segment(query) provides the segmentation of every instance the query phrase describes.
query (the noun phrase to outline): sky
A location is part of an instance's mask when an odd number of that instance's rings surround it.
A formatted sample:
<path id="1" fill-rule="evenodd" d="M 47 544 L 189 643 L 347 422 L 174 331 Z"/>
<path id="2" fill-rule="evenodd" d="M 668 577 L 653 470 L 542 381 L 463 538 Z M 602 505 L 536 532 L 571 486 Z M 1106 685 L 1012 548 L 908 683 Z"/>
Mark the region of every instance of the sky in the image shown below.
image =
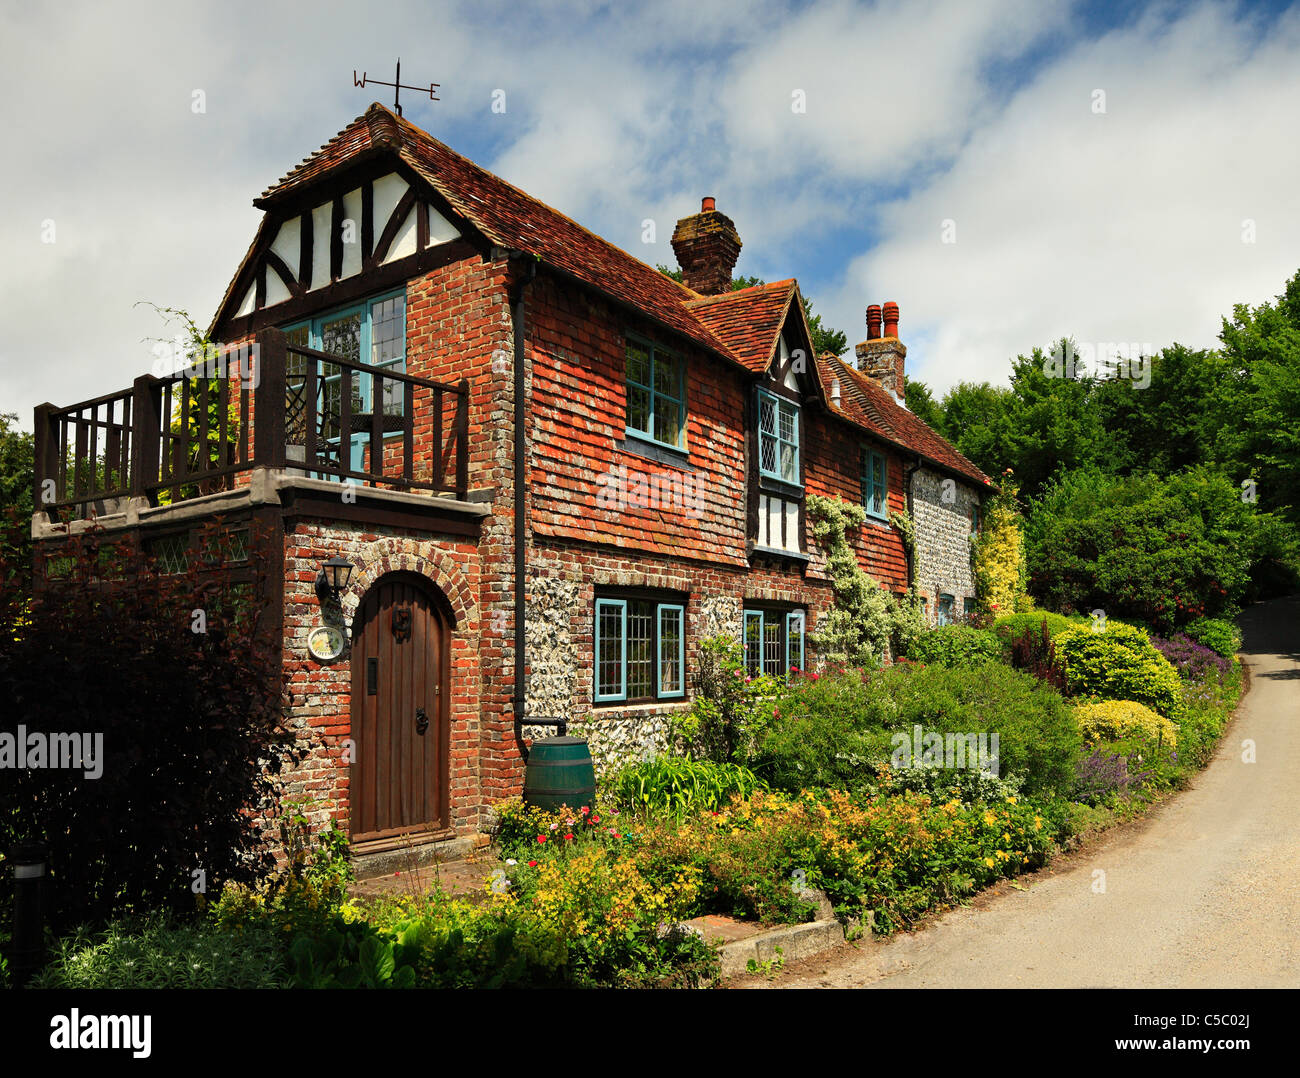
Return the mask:
<path id="1" fill-rule="evenodd" d="M 862 341 L 867 304 L 897 301 L 909 374 L 940 392 L 961 381 L 1005 383 L 1011 358 L 1069 335 L 1081 344 L 1212 347 L 1232 305 L 1268 302 L 1300 268 L 1300 6 L 1263 3 L 1054 3 L 1032 0 L 777 3 L 772 0 L 666 0 L 660 3 L 310 3 L 0 3 L 5 158 L 0 184 L 0 412 L 16 411 L 25 430 L 37 403 L 65 405 L 123 388 L 155 365 L 154 340 L 175 333 L 149 304 L 184 309 L 206 326 L 261 220 L 251 200 L 391 89 L 354 86 L 354 71 L 390 81 L 399 54 L 404 83 L 439 82 L 439 102 L 403 91 L 406 119 L 645 261 L 673 265 L 672 226 L 712 194 L 744 242 L 737 272 L 773 280 L 794 276 L 825 322 Z"/>

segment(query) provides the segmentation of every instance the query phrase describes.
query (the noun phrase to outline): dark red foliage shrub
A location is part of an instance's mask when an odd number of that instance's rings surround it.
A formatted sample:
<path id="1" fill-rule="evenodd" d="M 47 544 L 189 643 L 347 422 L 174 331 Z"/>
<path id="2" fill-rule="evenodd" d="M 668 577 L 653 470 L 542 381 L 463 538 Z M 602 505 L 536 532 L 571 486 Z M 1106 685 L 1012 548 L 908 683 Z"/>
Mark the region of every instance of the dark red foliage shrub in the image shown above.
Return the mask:
<path id="1" fill-rule="evenodd" d="M 0 734 L 13 749 L 20 726 L 30 744 L 54 745 L 56 734 L 81 734 L 77 747 L 89 749 L 102 737 L 102 751 L 90 767 L 17 767 L 12 759 L 0 772 L 0 849 L 39 839 L 49 843 L 50 920 L 58 927 L 149 909 L 192 910 L 200 881 L 209 892 L 229 880 L 253 882 L 273 865 L 252 819 L 278 802 L 278 776 L 289 740 L 281 725 L 278 628 L 264 607 L 257 533 L 247 562 L 224 548 L 220 528 L 205 528 L 202 555 L 182 573 L 162 574 L 128 541 L 112 546 L 102 531 L 76 536 L 39 567 L 29 613 L 20 575 L 0 564 L 0 698 L 5 702 Z M 236 559 L 244 566 L 237 575 L 228 570 Z"/>
<path id="2" fill-rule="evenodd" d="M 1013 668 L 1028 672 L 1040 680 L 1054 687 L 1064 695 L 1066 691 L 1066 680 L 1063 664 L 1057 659 L 1046 618 L 1037 629 L 1028 629 L 1011 641 L 1010 658 Z"/>

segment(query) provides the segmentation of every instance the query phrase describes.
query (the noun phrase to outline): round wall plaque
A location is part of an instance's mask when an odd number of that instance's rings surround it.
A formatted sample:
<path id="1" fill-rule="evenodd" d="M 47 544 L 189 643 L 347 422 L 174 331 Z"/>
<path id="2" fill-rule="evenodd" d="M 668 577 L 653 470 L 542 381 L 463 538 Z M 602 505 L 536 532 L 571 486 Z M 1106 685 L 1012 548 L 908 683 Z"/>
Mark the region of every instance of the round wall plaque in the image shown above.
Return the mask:
<path id="1" fill-rule="evenodd" d="M 309 634 L 307 643 L 309 652 L 313 658 L 321 662 L 332 662 L 341 656 L 346 646 L 346 638 L 341 629 L 330 626 L 323 626 L 314 630 Z"/>

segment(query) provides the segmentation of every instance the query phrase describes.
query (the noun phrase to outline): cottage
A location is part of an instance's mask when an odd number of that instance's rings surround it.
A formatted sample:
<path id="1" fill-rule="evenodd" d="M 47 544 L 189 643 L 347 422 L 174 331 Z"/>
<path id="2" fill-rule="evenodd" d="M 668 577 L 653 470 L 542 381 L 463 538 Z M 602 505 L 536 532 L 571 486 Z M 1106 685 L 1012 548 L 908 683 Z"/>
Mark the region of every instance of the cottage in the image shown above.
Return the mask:
<path id="1" fill-rule="evenodd" d="M 912 512 L 918 541 L 919 585 L 935 622 L 957 616 L 974 602 L 968 540 L 990 480 L 905 408 L 898 306 L 868 307 L 868 333 L 852 359 L 815 355 L 795 280 L 729 290 L 742 240 L 711 198 L 678 224 L 671 241 L 686 282 L 681 285 L 477 166 L 377 103 L 255 201 L 265 216 L 210 325 L 242 376 L 208 381 L 144 375 L 130 389 L 68 407 L 37 408 L 38 561 L 89 519 L 156 554 L 162 572 L 184 562 L 202 520 L 217 518 L 235 535 L 257 527 L 272 539 L 243 553 L 266 569 L 282 644 L 285 715 L 311 747 L 295 783 L 347 829 L 356 855 L 379 865 L 401 847 L 462 848 L 488 823 L 492 803 L 521 789 L 524 746 L 558 719 L 587 736 L 599 762 L 664 746 L 669 715 L 690 705 L 693 657 L 700 640 L 722 633 L 743 641 L 749 668 L 780 674 L 811 661 L 809 637 L 832 599 L 823 558 L 810 540 L 806 496 L 835 495 L 863 505 L 868 519 L 853 538 L 863 569 L 897 593 L 913 573 L 890 513 Z M 170 422 L 199 397 L 200 430 Z"/>

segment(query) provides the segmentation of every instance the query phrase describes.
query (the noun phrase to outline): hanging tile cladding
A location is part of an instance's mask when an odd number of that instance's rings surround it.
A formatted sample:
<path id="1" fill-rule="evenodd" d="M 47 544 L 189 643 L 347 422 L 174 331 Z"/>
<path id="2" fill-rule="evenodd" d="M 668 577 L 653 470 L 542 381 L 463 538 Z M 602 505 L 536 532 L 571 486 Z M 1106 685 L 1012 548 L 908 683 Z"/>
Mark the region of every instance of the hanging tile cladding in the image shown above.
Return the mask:
<path id="1" fill-rule="evenodd" d="M 808 445 L 805 460 L 807 493 L 841 498 L 856 505 L 863 505 L 862 452 L 864 445 L 886 454 L 888 461 L 888 498 L 890 511 L 907 512 L 903 476 L 906 460 L 879 443 L 863 440 L 859 431 L 822 412 L 808 416 Z M 906 555 L 899 532 L 890 524 L 869 517 L 863 525 L 849 530 L 848 535 L 863 570 L 889 591 L 904 590 L 907 585 Z M 809 549 L 816 554 L 815 568 L 824 573 L 824 559 L 813 542 L 810 524 L 808 539 Z"/>
<path id="2" fill-rule="evenodd" d="M 629 322 L 610 305 L 544 278 L 529 295 L 529 342 L 533 365 L 530 429 L 534 447 L 530 485 L 534 531 L 540 535 L 623 545 L 654 553 L 684 556 L 739 566 L 745 562 L 744 472 L 744 383 L 718 361 L 639 322 Z M 625 331 L 629 329 L 681 351 L 686 362 L 689 466 L 676 468 L 615 447 L 625 436 Z M 625 509 L 602 498 L 602 475 L 621 484 L 623 467 L 629 484 L 654 479 L 658 492 L 642 498 L 630 487 L 630 503 Z"/>

